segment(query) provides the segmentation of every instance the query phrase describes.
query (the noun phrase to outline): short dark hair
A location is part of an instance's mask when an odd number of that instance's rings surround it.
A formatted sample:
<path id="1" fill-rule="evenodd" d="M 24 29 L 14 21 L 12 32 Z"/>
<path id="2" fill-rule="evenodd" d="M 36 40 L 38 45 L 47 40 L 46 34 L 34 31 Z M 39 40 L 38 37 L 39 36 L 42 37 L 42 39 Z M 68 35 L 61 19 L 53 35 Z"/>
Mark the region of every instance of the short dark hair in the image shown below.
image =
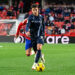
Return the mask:
<path id="1" fill-rule="evenodd" d="M 39 8 L 39 5 L 35 4 L 32 4 L 31 8 L 37 8 L 35 7 Z"/>

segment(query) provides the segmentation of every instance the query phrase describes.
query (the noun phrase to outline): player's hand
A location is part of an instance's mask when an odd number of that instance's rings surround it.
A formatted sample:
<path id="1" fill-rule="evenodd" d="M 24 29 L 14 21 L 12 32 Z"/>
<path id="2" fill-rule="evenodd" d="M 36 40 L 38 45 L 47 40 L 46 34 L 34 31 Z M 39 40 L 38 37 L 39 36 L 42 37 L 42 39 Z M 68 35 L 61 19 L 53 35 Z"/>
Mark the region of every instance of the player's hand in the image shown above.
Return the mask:
<path id="1" fill-rule="evenodd" d="M 15 38 L 19 37 L 17 36 L 19 35 L 15 35 Z"/>
<path id="2" fill-rule="evenodd" d="M 30 32 L 29 31 L 25 33 L 27 34 L 25 35 L 30 36 Z"/>

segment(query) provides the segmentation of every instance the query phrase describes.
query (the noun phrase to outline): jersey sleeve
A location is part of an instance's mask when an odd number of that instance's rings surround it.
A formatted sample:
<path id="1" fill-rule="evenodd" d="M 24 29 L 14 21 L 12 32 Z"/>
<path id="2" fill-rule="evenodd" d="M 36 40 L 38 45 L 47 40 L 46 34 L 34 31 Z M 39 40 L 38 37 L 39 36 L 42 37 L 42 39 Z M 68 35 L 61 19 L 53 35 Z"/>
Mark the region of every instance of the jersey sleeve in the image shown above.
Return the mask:
<path id="1" fill-rule="evenodd" d="M 45 26 L 44 17 L 43 20 L 43 33 L 45 33 Z"/>
<path id="2" fill-rule="evenodd" d="M 31 24 L 31 16 L 29 16 L 27 26 L 26 24 L 26 29 L 25 29 L 27 33 L 29 30 L 29 28 Z"/>
<path id="3" fill-rule="evenodd" d="M 18 37 L 19 33 L 19 32 L 21 28 L 21 26 L 26 25 L 27 21 L 27 19 L 24 20 L 24 21 L 19 24 L 16 34 Z"/>
<path id="4" fill-rule="evenodd" d="M 28 20 L 26 19 L 22 22 L 23 24 L 24 26 L 26 24 Z"/>
<path id="5" fill-rule="evenodd" d="M 16 34 L 18 37 L 19 34 L 19 30 L 20 32 L 21 26 L 24 24 L 21 22 L 18 27 Z"/>
<path id="6" fill-rule="evenodd" d="M 42 18 L 42 34 L 40 35 L 44 36 L 45 34 L 45 27 L 44 18 Z"/>

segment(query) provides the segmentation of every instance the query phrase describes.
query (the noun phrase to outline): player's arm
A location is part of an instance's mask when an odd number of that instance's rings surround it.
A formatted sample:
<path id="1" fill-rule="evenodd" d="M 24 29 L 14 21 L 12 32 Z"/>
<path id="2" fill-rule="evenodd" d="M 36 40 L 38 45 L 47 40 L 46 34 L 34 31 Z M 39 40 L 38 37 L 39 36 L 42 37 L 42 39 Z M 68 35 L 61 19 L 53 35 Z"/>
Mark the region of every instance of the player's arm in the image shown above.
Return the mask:
<path id="1" fill-rule="evenodd" d="M 44 17 L 43 20 L 43 32 L 45 35 L 45 26 Z"/>
<path id="2" fill-rule="evenodd" d="M 21 28 L 21 26 L 24 24 L 21 22 L 18 27 L 16 34 L 15 38 L 16 36 L 16 39 L 19 35 L 19 32 Z"/>
<path id="3" fill-rule="evenodd" d="M 26 25 L 28 20 L 29 19 L 25 19 L 22 23 L 24 24 L 22 25 Z"/>
<path id="4" fill-rule="evenodd" d="M 30 32 L 29 28 L 31 24 L 31 18 L 29 16 L 28 21 L 28 22 L 26 26 L 26 35 L 29 36 L 30 36 Z"/>
<path id="5" fill-rule="evenodd" d="M 42 18 L 42 34 L 40 35 L 44 37 L 45 33 L 45 27 L 44 18 Z"/>
<path id="6" fill-rule="evenodd" d="M 19 24 L 16 34 L 16 39 L 19 35 L 19 31 L 20 33 L 21 26 L 26 25 L 27 21 L 27 19 L 24 20 L 24 21 Z"/>

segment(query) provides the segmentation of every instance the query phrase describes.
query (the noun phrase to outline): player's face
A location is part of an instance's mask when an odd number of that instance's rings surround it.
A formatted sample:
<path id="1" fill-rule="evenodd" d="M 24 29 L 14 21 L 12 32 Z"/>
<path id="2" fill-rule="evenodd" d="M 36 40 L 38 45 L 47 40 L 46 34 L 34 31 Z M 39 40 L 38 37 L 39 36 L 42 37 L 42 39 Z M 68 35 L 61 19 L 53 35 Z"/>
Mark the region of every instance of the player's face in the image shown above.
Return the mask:
<path id="1" fill-rule="evenodd" d="M 32 11 L 33 15 L 38 16 L 39 12 L 39 8 L 35 7 L 37 8 L 32 8 Z"/>

